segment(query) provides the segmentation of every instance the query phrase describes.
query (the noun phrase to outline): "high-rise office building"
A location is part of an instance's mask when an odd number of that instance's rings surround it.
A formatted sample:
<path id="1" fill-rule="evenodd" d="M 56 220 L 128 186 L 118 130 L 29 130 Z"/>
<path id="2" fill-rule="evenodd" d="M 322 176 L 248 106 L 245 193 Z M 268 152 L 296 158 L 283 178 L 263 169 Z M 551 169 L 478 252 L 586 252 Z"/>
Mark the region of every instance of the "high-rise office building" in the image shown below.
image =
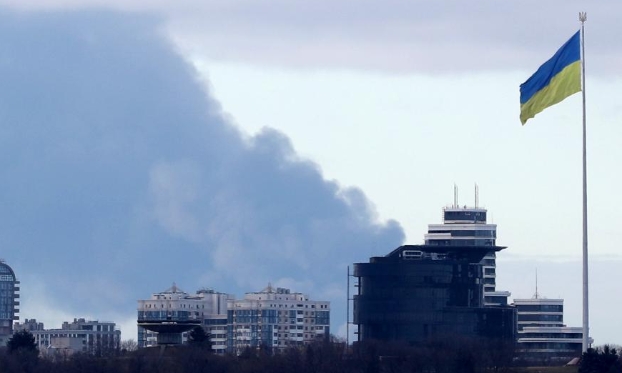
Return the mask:
<path id="1" fill-rule="evenodd" d="M 478 206 L 477 186 L 476 189 L 476 203 L 475 207 L 459 206 L 457 202 L 457 195 L 452 206 L 443 208 L 443 224 L 429 224 L 428 232 L 425 236 L 425 244 L 433 246 L 488 246 L 492 247 L 496 246 L 497 230 L 497 224 L 487 223 L 487 210 Z M 496 286 L 496 254 L 495 250 L 489 250 L 482 259 L 481 263 L 483 267 L 483 280 L 485 304 L 490 306 L 497 305 L 507 305 L 507 299 L 511 293 L 507 291 L 497 291 Z"/>
<path id="2" fill-rule="evenodd" d="M 19 320 L 19 283 L 12 268 L 3 261 L 0 260 L 0 346 L 4 346 L 12 336 L 13 332 L 13 322 Z"/>
<path id="3" fill-rule="evenodd" d="M 429 224 L 424 245 L 404 245 L 382 257 L 371 257 L 369 263 L 355 263 L 353 276 L 358 279 L 358 292 L 353 301 L 354 323 L 358 325 L 359 339 L 396 340 L 417 343 L 432 337 L 442 337 L 457 336 L 499 338 L 509 340 L 515 339 L 516 321 L 516 310 L 506 304 L 509 292 L 496 292 L 495 253 L 506 248 L 496 245 L 496 225 L 486 223 L 487 211 L 477 206 L 477 190 L 475 207 L 458 207 L 456 190 L 454 205 L 443 209 L 443 224 Z"/>
<path id="4" fill-rule="evenodd" d="M 430 338 L 450 338 L 456 336 L 479 338 L 484 337 L 511 340 L 515 339 L 515 308 L 507 306 L 484 307 L 481 260 L 487 252 L 501 250 L 500 246 L 462 246 L 405 245 L 382 257 L 371 257 L 369 263 L 354 263 L 354 275 L 358 280 L 358 292 L 353 299 L 354 323 L 358 325 L 359 340 L 404 341 L 410 343 L 423 342 Z"/>

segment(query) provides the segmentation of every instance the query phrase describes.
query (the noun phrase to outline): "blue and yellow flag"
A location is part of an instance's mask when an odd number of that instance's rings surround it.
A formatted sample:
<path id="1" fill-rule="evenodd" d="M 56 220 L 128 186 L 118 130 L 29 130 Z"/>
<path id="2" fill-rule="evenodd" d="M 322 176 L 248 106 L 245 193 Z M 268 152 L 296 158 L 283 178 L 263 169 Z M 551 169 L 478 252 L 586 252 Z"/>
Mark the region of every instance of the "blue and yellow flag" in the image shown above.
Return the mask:
<path id="1" fill-rule="evenodd" d="M 552 58 L 547 61 L 526 81 L 520 85 L 520 100 L 521 108 L 520 119 L 523 125 L 531 118 L 549 106 L 555 105 L 574 93 L 581 91 L 581 69 L 580 46 L 580 33 L 578 30 L 555 54 Z"/>

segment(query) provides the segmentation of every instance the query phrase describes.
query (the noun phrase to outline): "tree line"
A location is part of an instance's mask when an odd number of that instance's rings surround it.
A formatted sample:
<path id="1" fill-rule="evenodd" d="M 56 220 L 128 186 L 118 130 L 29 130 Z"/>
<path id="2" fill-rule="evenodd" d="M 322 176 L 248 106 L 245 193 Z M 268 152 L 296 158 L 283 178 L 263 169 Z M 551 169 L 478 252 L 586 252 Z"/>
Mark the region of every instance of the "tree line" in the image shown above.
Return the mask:
<path id="1" fill-rule="evenodd" d="M 277 352 L 271 351 L 268 347 L 248 348 L 239 355 L 219 355 L 211 353 L 211 347 L 206 336 L 200 333 L 192 335 L 188 344 L 174 347 L 159 347 L 134 349 L 135 344 L 127 343 L 115 350 L 98 354 L 76 353 L 65 356 L 61 355 L 40 357 L 32 334 L 24 330 L 15 334 L 6 347 L 0 351 L 0 372 L 13 373 L 110 373 L 291 373 L 475 373 L 522 372 L 515 354 L 514 344 L 501 340 L 494 340 L 458 338 L 438 338 L 416 346 L 401 343 L 372 341 L 354 344 L 347 349 L 343 342 L 327 341 Z M 622 372 L 620 358 L 615 349 L 606 346 L 602 349 L 593 349 L 584 355 L 580 366 L 572 371 L 581 373 Z"/>

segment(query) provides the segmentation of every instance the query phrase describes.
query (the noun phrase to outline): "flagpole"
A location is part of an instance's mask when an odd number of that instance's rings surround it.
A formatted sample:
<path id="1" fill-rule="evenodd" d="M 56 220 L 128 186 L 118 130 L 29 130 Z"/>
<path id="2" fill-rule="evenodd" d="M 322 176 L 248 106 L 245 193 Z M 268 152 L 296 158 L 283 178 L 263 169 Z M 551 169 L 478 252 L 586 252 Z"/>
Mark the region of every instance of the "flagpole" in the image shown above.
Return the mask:
<path id="1" fill-rule="evenodd" d="M 583 126 L 583 137 L 582 141 L 583 145 L 583 230 L 583 306 L 582 352 L 586 352 L 589 347 L 589 318 L 588 265 L 588 243 L 587 214 L 587 179 L 586 134 L 586 105 L 585 82 L 585 61 L 584 38 L 584 24 L 587 19 L 586 12 L 579 12 L 579 18 L 581 25 L 581 51 L 582 81 L 582 97 L 583 119 L 582 128 Z"/>

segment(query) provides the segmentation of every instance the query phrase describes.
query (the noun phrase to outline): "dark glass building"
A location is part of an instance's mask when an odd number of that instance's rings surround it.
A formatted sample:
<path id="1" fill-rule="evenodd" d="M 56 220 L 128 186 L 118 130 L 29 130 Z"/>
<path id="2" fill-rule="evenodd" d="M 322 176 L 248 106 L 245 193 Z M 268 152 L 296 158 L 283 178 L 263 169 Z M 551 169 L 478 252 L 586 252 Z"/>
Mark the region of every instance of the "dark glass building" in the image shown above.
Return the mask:
<path id="1" fill-rule="evenodd" d="M 503 247 L 488 245 L 459 246 L 455 244 L 449 245 L 407 245 L 399 247 L 384 257 L 371 257 L 369 263 L 355 263 L 353 275 L 358 278 L 358 294 L 354 296 L 354 323 L 358 325 L 359 341 L 368 339 L 405 341 L 411 343 L 421 342 L 432 337 L 456 336 L 500 338 L 514 340 L 516 335 L 516 312 L 512 306 L 484 306 L 484 294 L 482 260 L 487 253 L 500 251 Z"/>

